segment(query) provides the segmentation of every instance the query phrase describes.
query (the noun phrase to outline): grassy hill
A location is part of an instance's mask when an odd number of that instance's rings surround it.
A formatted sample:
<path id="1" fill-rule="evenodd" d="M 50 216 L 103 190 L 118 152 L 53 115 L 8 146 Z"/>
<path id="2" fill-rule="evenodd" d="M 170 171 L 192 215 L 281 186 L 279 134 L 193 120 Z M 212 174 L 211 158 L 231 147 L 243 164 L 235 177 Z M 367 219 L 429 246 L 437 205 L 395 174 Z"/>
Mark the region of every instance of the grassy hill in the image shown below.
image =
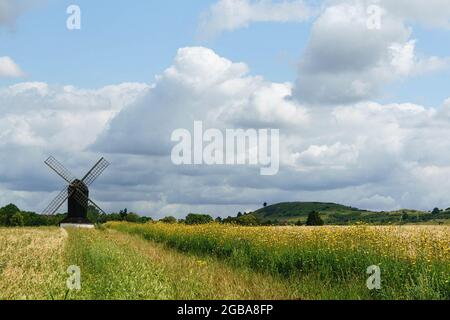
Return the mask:
<path id="1" fill-rule="evenodd" d="M 363 210 L 348 206 L 333 203 L 313 202 L 288 202 L 271 205 L 260 209 L 254 212 L 260 221 L 265 222 L 269 221 L 288 222 L 294 223 L 298 221 L 305 222 L 309 214 L 314 211 L 318 212 L 326 224 L 344 225 L 362 222 L 374 224 L 411 223 L 450 223 L 450 208 L 435 214 L 427 212 L 415 210 L 400 210 L 389 212 L 378 212 Z"/>

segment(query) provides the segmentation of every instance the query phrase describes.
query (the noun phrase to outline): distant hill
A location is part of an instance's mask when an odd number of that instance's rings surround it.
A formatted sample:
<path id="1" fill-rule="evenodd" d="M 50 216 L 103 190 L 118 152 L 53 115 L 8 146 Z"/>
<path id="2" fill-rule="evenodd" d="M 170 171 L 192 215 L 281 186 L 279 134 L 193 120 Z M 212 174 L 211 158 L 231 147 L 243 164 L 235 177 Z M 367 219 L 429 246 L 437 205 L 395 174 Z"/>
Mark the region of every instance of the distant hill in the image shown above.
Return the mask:
<path id="1" fill-rule="evenodd" d="M 450 223 L 450 208 L 436 214 L 432 214 L 428 212 L 406 209 L 389 212 L 378 212 L 363 210 L 348 206 L 333 203 L 315 202 L 287 202 L 271 205 L 260 209 L 252 213 L 262 222 L 266 222 L 270 221 L 275 222 L 305 222 L 309 214 L 313 211 L 317 211 L 325 222 L 327 224 L 343 225 L 352 224 L 359 222 L 378 224 L 407 223 Z"/>

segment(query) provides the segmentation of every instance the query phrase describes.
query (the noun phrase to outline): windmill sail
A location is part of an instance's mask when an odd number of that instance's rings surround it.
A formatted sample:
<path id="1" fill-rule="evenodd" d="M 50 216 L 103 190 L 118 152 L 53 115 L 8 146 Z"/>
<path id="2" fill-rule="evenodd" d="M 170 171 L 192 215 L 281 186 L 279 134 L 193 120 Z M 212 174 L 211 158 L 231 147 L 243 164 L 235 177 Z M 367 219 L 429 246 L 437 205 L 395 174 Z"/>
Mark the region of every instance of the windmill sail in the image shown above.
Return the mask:
<path id="1" fill-rule="evenodd" d="M 65 188 L 54 198 L 43 212 L 42 214 L 45 215 L 52 215 L 56 213 L 56 212 L 64 203 L 69 197 L 70 196 L 67 187 L 63 187 Z"/>
<path id="2" fill-rule="evenodd" d="M 51 155 L 45 162 L 45 164 L 51 168 L 53 170 L 68 183 L 72 183 L 75 179 L 75 177 L 71 174 L 69 170 L 65 168 L 62 164 L 53 157 Z"/>
<path id="3" fill-rule="evenodd" d="M 106 159 L 102 158 L 92 167 L 92 168 L 85 176 L 82 180 L 82 181 L 86 186 L 90 186 L 103 172 L 110 164 Z"/>

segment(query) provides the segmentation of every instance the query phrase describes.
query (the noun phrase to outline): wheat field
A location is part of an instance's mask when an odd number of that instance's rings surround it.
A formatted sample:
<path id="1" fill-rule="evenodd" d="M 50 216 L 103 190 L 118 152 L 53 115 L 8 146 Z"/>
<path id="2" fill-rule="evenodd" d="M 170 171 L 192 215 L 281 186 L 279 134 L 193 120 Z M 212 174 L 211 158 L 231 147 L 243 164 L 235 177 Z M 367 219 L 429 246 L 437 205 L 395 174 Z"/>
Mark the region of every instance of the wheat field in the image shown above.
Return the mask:
<path id="1" fill-rule="evenodd" d="M 2 228 L 0 231 L 0 299 L 51 299 L 53 293 L 64 289 L 65 282 L 64 265 L 64 251 L 68 236 L 65 230 L 57 228 L 22 228 L 6 229 Z"/>
<path id="2" fill-rule="evenodd" d="M 349 227 L 242 227 L 213 224 L 197 226 L 155 223 L 142 224 L 110 223 L 95 230 L 84 230 L 52 228 L 0 228 L 0 299 L 81 299 L 85 300 L 160 299 L 283 299 L 298 300 L 323 299 L 450 299 L 450 226 L 378 227 L 359 226 Z M 372 264 L 381 268 L 382 286 L 380 290 L 369 290 L 366 285 L 367 276 L 366 270 Z M 81 290 L 69 290 L 66 284 L 68 266 L 78 266 L 81 272 Z"/>

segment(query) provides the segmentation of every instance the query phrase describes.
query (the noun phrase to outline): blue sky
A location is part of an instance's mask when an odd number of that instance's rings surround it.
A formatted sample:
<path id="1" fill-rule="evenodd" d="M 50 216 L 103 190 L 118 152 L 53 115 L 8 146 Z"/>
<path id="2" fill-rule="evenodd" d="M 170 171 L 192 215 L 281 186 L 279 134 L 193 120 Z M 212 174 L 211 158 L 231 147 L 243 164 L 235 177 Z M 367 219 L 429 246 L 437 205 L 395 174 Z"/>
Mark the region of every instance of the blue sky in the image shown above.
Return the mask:
<path id="1" fill-rule="evenodd" d="M 113 1 L 76 1 L 82 11 L 82 30 L 68 31 L 65 26 L 67 17 L 66 8 L 74 1 L 60 1 L 50 0 L 47 5 L 42 5 L 25 13 L 18 21 L 14 32 L 3 31 L 1 35 L 0 52 L 11 56 L 26 72 L 29 76 L 26 80 L 75 85 L 82 87 L 97 87 L 113 83 L 128 82 L 149 82 L 171 64 L 178 48 L 187 46 L 204 45 L 212 48 L 218 53 L 234 61 L 243 61 L 249 64 L 253 74 L 262 75 L 273 81 L 294 81 L 296 73 L 295 64 L 308 37 L 309 25 L 294 23 L 262 23 L 230 33 L 226 33 L 211 40 L 201 41 L 198 36 L 199 17 L 214 1 L 135 1 Z M 3 80 L 0 84 L 8 84 L 16 82 Z"/>
<path id="2" fill-rule="evenodd" d="M 66 8 L 75 2 L 48 0 L 25 12 L 18 20 L 14 29 L 1 31 L 0 53 L 14 58 L 27 74 L 26 81 L 43 81 L 55 84 L 69 84 L 87 88 L 101 87 L 108 84 L 126 82 L 152 82 L 155 76 L 169 66 L 179 47 L 200 45 L 210 47 L 217 53 L 234 61 L 241 61 L 248 64 L 253 75 L 260 75 L 274 82 L 295 81 L 298 61 L 309 38 L 312 20 L 304 23 L 289 22 L 281 23 L 276 22 L 256 23 L 235 31 L 223 33 L 212 39 L 200 40 L 198 30 L 200 16 L 216 1 L 143 1 L 114 1 L 75 1 L 82 11 L 82 30 L 68 31 L 65 26 L 67 17 Z M 439 106 L 447 96 L 450 71 L 393 83 L 379 99 L 383 102 L 411 102 L 433 106 Z M 445 56 L 450 52 L 450 32 L 443 30 L 426 28 L 419 25 L 413 27 L 413 36 L 418 39 L 417 50 L 425 54 Z M 7 85 L 17 82 L 17 79 L 0 79 L 0 85 Z"/>
<path id="3" fill-rule="evenodd" d="M 398 102 L 411 102 L 432 107 L 440 106 L 444 100 L 447 99 L 450 91 L 450 72 L 448 70 L 437 74 L 425 75 L 405 80 L 393 85 L 387 89 L 387 98 L 379 101 Z M 427 28 L 419 25 L 413 25 L 412 30 L 413 37 L 417 39 L 417 50 L 423 54 L 444 57 L 450 55 L 450 31 L 444 30 Z"/>

